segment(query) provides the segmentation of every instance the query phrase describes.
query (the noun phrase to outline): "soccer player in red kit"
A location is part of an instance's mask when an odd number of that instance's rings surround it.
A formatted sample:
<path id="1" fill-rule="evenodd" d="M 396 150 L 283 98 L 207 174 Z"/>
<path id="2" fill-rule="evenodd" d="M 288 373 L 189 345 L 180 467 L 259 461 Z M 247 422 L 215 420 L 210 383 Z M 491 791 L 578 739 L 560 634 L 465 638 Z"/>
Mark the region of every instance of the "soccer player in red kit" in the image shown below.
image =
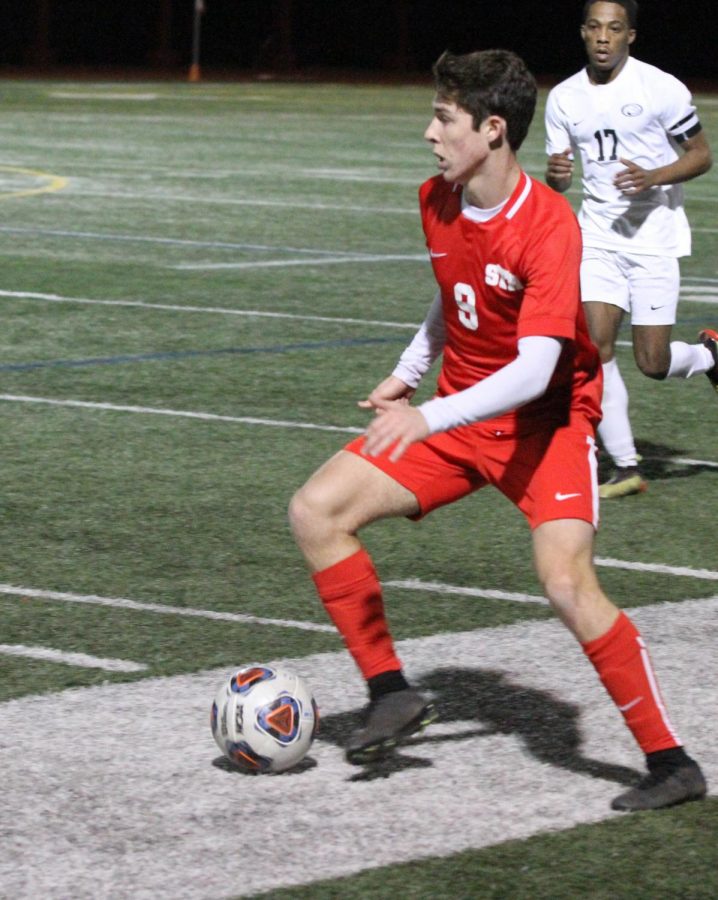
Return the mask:
<path id="1" fill-rule="evenodd" d="M 370 701 L 363 726 L 350 739 L 346 758 L 359 765 L 379 758 L 436 717 L 435 707 L 407 683 L 387 626 L 380 584 L 372 562 L 356 533 L 377 519 L 398 516 L 418 518 L 492 483 L 518 507 L 530 523 L 536 572 L 551 606 L 580 643 L 647 758 L 648 774 L 638 785 L 613 800 L 613 808 L 627 810 L 657 808 L 705 796 L 706 784 L 699 767 L 686 753 L 668 718 L 644 642 L 632 622 L 600 589 L 592 560 L 598 505 L 594 435 L 600 417 L 601 379 L 598 353 L 589 340 L 580 302 L 579 273 L 581 242 L 577 221 L 567 201 L 523 172 L 516 157 L 535 111 L 536 83 L 521 59 L 509 51 L 495 50 L 459 55 L 444 53 L 434 66 L 436 94 L 426 135 L 440 172 L 419 189 L 422 220 L 438 290 L 425 320 L 389 377 L 380 382 L 360 405 L 376 413 L 365 435 L 353 441 L 324 464 L 291 499 L 290 523 L 322 601 L 368 685 Z M 409 403 L 422 376 L 439 356 L 443 357 L 436 396 L 417 407 Z"/>

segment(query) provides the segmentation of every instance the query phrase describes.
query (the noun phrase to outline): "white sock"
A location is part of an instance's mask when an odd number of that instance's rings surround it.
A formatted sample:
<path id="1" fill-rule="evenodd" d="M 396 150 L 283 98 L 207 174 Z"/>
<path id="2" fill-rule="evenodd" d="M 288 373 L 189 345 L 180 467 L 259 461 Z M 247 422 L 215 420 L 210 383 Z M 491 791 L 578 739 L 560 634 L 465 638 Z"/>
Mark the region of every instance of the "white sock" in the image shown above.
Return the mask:
<path id="1" fill-rule="evenodd" d="M 598 428 L 598 432 L 605 449 L 618 467 L 635 466 L 637 462 L 637 455 L 628 413 L 629 400 L 628 394 L 615 358 L 603 364 L 604 385 L 602 403 L 603 418 Z"/>
<path id="2" fill-rule="evenodd" d="M 713 357 L 708 348 L 701 344 L 690 345 L 680 341 L 674 341 L 670 343 L 671 359 L 667 377 L 688 378 L 696 374 L 705 373 L 713 367 L 714 363 Z"/>

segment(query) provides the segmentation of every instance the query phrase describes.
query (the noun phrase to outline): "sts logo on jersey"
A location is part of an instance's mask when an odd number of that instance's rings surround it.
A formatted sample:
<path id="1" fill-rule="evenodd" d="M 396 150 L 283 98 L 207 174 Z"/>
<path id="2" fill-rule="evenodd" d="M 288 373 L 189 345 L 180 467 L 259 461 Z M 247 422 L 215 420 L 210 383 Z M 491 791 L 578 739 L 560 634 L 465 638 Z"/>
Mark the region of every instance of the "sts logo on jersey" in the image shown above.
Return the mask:
<path id="1" fill-rule="evenodd" d="M 513 291 L 521 290 L 524 286 L 518 278 L 512 273 L 497 264 L 487 264 L 485 270 L 485 281 L 488 286 L 497 286 L 504 290 Z"/>

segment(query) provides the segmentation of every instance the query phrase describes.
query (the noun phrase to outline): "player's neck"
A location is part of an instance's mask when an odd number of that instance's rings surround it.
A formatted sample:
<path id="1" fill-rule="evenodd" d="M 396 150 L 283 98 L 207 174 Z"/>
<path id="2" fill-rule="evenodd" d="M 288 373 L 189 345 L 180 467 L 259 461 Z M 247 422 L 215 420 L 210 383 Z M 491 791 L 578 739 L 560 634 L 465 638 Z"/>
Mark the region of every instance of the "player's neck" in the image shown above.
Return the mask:
<path id="1" fill-rule="evenodd" d="M 595 70 L 590 64 L 587 67 L 587 72 L 590 82 L 595 85 L 604 85 L 613 82 L 623 70 L 630 56 L 626 55 L 614 68 L 604 71 Z"/>
<path id="2" fill-rule="evenodd" d="M 507 160 L 497 161 L 498 165 L 488 166 L 473 176 L 463 187 L 465 202 L 482 209 L 490 209 L 498 206 L 510 197 L 516 187 L 521 174 L 521 168 L 515 157 L 511 155 Z"/>

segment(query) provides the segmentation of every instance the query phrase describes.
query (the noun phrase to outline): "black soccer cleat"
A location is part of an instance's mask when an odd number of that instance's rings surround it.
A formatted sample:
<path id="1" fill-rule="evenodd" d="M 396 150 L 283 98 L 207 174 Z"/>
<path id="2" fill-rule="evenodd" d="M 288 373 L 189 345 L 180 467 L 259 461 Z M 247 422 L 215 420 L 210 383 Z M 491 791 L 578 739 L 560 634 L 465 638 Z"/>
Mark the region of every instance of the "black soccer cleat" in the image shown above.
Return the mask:
<path id="1" fill-rule="evenodd" d="M 622 811 L 635 811 L 659 809 L 689 801 L 702 799 L 707 794 L 707 784 L 699 766 L 695 761 L 690 759 L 686 764 L 669 769 L 664 768 L 649 774 L 635 787 L 615 798 L 611 804 L 612 809 Z"/>
<path id="2" fill-rule="evenodd" d="M 345 755 L 348 762 L 357 765 L 369 764 L 384 758 L 404 739 L 420 731 L 437 718 L 437 714 L 434 704 L 425 700 L 420 694 L 410 687 L 383 695 L 370 703 L 366 709 L 364 725 L 352 734 Z"/>
<path id="3" fill-rule="evenodd" d="M 714 366 L 705 373 L 711 383 L 715 391 L 718 392 L 718 332 L 711 329 L 704 329 L 699 334 L 699 339 L 712 355 L 714 362 Z"/>
<path id="4" fill-rule="evenodd" d="M 626 467 L 617 467 L 613 475 L 610 479 L 599 486 L 599 498 L 604 499 L 613 499 L 640 493 L 647 490 L 648 485 L 641 475 L 637 466 L 628 466 Z"/>

